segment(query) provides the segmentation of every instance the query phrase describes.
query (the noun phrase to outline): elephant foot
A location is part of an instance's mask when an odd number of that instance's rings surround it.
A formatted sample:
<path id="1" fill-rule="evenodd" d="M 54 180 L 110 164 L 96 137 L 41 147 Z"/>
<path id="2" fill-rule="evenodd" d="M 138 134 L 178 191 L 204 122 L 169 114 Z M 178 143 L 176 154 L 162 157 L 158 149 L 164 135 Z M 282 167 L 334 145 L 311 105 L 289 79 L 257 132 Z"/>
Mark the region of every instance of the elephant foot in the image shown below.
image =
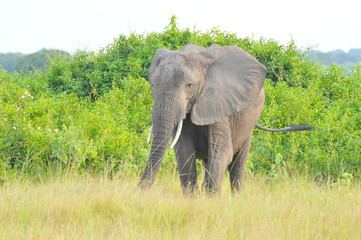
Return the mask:
<path id="1" fill-rule="evenodd" d="M 196 187 L 192 187 L 182 188 L 183 192 L 183 195 L 187 197 L 193 197 L 198 196 L 200 192 L 199 193 L 199 189 L 197 185 Z"/>
<path id="2" fill-rule="evenodd" d="M 221 184 L 217 184 L 209 177 L 205 179 L 201 189 L 209 195 L 214 195 L 220 192 L 221 190 Z"/>

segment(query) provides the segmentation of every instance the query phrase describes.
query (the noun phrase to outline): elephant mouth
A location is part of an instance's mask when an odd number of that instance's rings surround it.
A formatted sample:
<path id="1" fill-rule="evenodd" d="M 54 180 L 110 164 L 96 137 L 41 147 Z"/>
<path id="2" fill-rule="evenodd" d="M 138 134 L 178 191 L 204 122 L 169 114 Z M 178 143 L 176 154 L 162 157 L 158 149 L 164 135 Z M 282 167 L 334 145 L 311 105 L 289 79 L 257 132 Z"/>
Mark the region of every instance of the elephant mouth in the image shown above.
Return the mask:
<path id="1" fill-rule="evenodd" d="M 171 145 L 170 148 L 173 148 L 178 141 L 181 133 L 183 124 L 183 120 L 179 121 L 177 125 L 177 129 L 175 135 L 173 136 L 173 140 Z M 153 126 L 152 124 L 150 131 L 150 132 L 147 139 L 147 143 L 149 144 L 152 138 L 153 134 Z"/>

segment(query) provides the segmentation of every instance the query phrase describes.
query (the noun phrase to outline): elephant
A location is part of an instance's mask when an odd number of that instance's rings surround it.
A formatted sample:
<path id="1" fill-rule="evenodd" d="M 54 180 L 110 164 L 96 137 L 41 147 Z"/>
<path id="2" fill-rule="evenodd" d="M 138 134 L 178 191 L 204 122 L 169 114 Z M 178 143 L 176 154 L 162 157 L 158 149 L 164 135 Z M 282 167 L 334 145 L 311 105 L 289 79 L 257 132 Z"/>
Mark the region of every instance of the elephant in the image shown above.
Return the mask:
<path id="1" fill-rule="evenodd" d="M 246 161 L 250 149 L 253 130 L 256 127 L 262 130 L 276 132 L 300 131 L 312 129 L 310 125 L 303 124 L 293 125 L 279 129 L 272 129 L 261 126 L 257 123 L 264 106 L 265 95 L 263 87 L 267 73 L 267 69 L 247 52 L 236 46 L 221 46 L 214 44 L 207 48 L 192 44 L 188 44 L 179 50 L 168 50 L 163 48 L 156 51 L 149 69 L 148 77 L 154 102 L 152 113 L 152 124 L 151 133 L 153 140 L 148 161 L 138 186 L 142 189 L 149 188 L 154 182 L 172 137 L 174 149 L 182 190 L 185 195 L 198 193 L 196 158 L 202 160 L 205 170 L 203 189 L 210 193 L 220 192 L 225 171 L 228 167 L 232 192 L 240 191 L 245 172 Z"/>

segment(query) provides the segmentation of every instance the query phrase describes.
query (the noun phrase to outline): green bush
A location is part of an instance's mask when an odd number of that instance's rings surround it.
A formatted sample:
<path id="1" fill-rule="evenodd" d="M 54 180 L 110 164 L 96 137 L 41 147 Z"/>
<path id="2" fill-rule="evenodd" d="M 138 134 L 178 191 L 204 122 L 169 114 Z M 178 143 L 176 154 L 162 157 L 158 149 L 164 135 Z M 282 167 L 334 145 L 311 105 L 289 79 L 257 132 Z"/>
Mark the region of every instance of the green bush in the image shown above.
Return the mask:
<path id="1" fill-rule="evenodd" d="M 169 25 L 160 33 L 120 35 L 113 43 L 98 52 L 78 51 L 71 58 L 57 57 L 52 58 L 46 72 L 37 71 L 9 73 L 0 69 L 0 178 L 6 177 L 8 172 L 19 171 L 34 174 L 54 165 L 74 171 L 139 173 L 146 163 L 150 147 L 146 140 L 151 122 L 152 96 L 146 79 L 149 67 L 155 51 L 160 48 L 177 49 L 188 43 L 198 44 L 206 47 L 215 43 L 221 45 L 237 45 L 255 57 L 268 68 L 267 80 L 265 85 L 266 99 L 265 107 L 259 122 L 268 127 L 283 127 L 291 124 L 305 122 L 315 126 L 314 131 L 277 134 L 255 130 L 249 161 L 247 166 L 249 172 L 262 173 L 272 176 L 281 175 L 287 176 L 298 173 L 325 181 L 337 181 L 347 174 L 351 174 L 353 180 L 359 180 L 361 175 L 360 144 L 360 96 L 361 66 L 354 68 L 351 75 L 347 75 L 343 69 L 337 65 L 332 65 L 325 69 L 321 64 L 308 60 L 307 51 L 298 48 L 293 41 L 286 45 L 281 45 L 275 40 L 240 38 L 235 34 L 214 28 L 205 33 L 178 28 L 175 17 L 172 17 Z M 162 167 L 175 165 L 173 153 L 169 151 Z"/>

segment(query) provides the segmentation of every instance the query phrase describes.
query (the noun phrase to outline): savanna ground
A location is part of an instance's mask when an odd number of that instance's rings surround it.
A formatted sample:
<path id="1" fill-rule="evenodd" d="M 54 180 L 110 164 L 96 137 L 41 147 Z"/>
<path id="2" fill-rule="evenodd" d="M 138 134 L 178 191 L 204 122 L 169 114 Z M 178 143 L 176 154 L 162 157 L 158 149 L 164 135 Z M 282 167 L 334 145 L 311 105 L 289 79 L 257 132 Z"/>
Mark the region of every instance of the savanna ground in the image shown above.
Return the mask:
<path id="1" fill-rule="evenodd" d="M 264 177 L 256 176 L 246 177 L 243 193 L 231 194 L 229 182 L 225 181 L 222 193 L 211 197 L 202 193 L 196 197 L 183 197 L 178 179 L 173 175 L 164 175 L 159 179 L 151 190 L 143 192 L 137 190 L 136 186 L 138 179 L 133 177 L 115 177 L 111 178 L 98 176 L 67 174 L 54 174 L 36 182 L 19 178 L 18 180 L 5 183 L 0 187 L 0 239 L 166 239 L 361 239 L 361 214 L 360 185 L 347 185 L 339 186 L 327 184 L 320 185 L 308 179 L 300 178 L 284 179 L 273 181 Z"/>
<path id="2" fill-rule="evenodd" d="M 308 59 L 307 49 L 299 49 L 293 41 L 284 46 L 273 40 L 244 38 L 215 28 L 206 33 L 178 28 L 173 16 L 169 25 L 160 33 L 121 35 L 111 44 L 98 52 L 78 51 L 71 56 L 51 57 L 46 71 L 36 70 L 10 73 L 0 69 L 0 239 L 361 239 L 361 154 L 361 65 L 357 65 L 349 74 L 339 65 L 326 65 Z M 179 49 L 189 42 L 207 47 L 212 44 L 240 46 L 267 67 L 268 73 L 265 85 L 266 102 L 259 124 L 274 128 L 305 122 L 315 127 L 313 131 L 278 134 L 255 130 L 246 168 L 246 178 L 243 192 L 232 195 L 226 175 L 221 195 L 212 196 L 201 194 L 193 198 L 183 197 L 177 175 L 173 150 L 168 150 L 155 185 L 148 191 L 138 191 L 136 185 L 146 164 L 150 148 L 146 141 L 151 123 L 152 97 L 146 77 L 154 53 L 158 48 Z"/>

